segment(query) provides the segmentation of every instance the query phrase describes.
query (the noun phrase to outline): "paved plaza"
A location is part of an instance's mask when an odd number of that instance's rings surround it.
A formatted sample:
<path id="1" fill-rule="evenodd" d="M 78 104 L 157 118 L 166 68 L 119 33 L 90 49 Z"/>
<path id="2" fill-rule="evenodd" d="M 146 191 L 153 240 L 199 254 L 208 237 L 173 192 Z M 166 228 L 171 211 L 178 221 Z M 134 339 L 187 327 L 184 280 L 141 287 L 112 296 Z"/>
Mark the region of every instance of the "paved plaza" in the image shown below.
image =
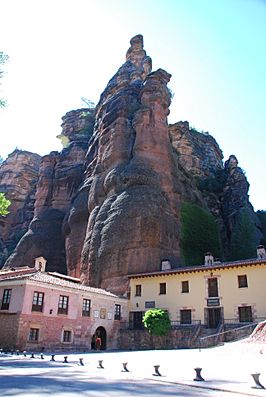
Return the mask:
<path id="1" fill-rule="evenodd" d="M 62 397 L 71 396 L 90 396 L 94 397 L 105 396 L 153 396 L 207 396 L 266 396 L 266 390 L 257 387 L 251 374 L 260 373 L 259 382 L 266 387 L 266 345 L 242 342 L 228 343 L 219 347 L 199 350 L 199 349 L 162 350 L 123 352 L 104 352 L 69 354 L 56 354 L 55 361 L 51 361 L 51 354 L 44 353 L 43 360 L 38 352 L 33 359 L 28 352 L 27 357 L 14 355 L 0 354 L 0 380 L 1 396 L 38 396 L 43 397 L 52 394 Z M 204 380 L 200 381 L 193 380 L 196 376 L 195 368 L 202 368 L 200 373 Z M 66 355 L 68 363 L 63 362 Z M 79 364 L 82 357 L 84 365 Z M 122 363 L 127 363 L 126 367 Z"/>

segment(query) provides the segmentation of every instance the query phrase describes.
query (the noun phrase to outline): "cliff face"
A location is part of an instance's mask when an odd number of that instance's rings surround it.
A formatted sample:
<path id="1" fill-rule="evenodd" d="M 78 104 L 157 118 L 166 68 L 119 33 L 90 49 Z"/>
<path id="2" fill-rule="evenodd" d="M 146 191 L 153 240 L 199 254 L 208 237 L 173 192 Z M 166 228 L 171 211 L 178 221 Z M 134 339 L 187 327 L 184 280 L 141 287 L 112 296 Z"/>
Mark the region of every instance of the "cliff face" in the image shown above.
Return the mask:
<path id="1" fill-rule="evenodd" d="M 172 144 L 178 154 L 178 161 L 187 172 L 192 176 L 207 176 L 214 175 L 217 170 L 221 170 L 223 167 L 223 156 L 222 152 L 214 138 L 207 133 L 201 133 L 190 127 L 188 121 L 183 122 L 179 122 L 169 126 L 169 132 Z"/>
<path id="2" fill-rule="evenodd" d="M 248 194 L 249 184 L 243 171 L 238 165 L 238 161 L 235 155 L 231 155 L 227 161 L 223 164 L 223 156 L 222 152 L 214 138 L 209 133 L 201 133 L 189 127 L 189 122 L 179 122 L 169 126 L 169 130 L 171 141 L 177 155 L 178 161 L 182 168 L 196 183 L 196 189 L 199 193 L 201 200 L 200 206 L 210 211 L 215 217 L 219 230 L 222 246 L 222 259 L 243 259 L 256 255 L 256 246 L 260 243 L 262 235 L 260 231 L 260 222 L 250 203 Z M 233 254 L 236 234 L 240 236 L 241 232 L 239 228 L 244 215 L 246 222 L 245 228 L 249 229 L 246 238 L 249 234 L 250 246 L 247 252 L 244 248 L 241 253 L 239 248 L 237 255 Z M 197 203 L 195 199 L 190 199 L 183 195 L 181 200 Z M 243 242 L 246 236 L 242 236 Z"/>
<path id="3" fill-rule="evenodd" d="M 173 189 L 174 165 L 168 132 L 167 119 L 170 95 L 167 85 L 171 76 L 161 69 L 151 73 L 151 60 L 144 51 L 142 36 L 136 36 L 131 41 L 131 46 L 127 53 L 126 62 L 108 84 L 102 95 L 96 111 L 96 121 L 94 134 L 88 153 L 88 165 L 86 181 L 90 186 L 88 199 L 89 219 L 82 255 L 82 278 L 85 283 L 110 289 L 119 293 L 126 291 L 128 273 L 159 269 L 161 260 L 168 259 L 175 265 L 179 259 L 178 230 L 178 195 Z"/>
<path id="4" fill-rule="evenodd" d="M 107 289 L 122 295 L 127 291 L 127 275 L 131 273 L 160 270 L 161 260 L 169 260 L 173 268 L 185 263 L 180 258 L 181 204 L 185 202 L 193 203 L 206 211 L 200 212 L 195 209 L 195 214 L 210 213 L 214 216 L 222 243 L 222 259 L 248 257 L 253 255 L 252 249 L 239 251 L 243 240 L 255 247 L 260 241 L 259 223 L 248 198 L 249 185 L 243 172 L 238 166 L 236 156 L 231 156 L 223 165 L 223 155 L 214 138 L 207 133 L 201 133 L 190 127 L 188 122 L 181 122 L 168 126 L 167 121 L 171 99 L 167 85 L 172 75 L 161 69 L 151 72 L 151 60 L 143 49 L 143 39 L 140 34 L 131 40 L 126 56 L 126 61 L 108 83 L 95 110 L 89 109 L 79 109 L 68 113 L 63 117 L 62 132 L 59 136 L 64 146 L 62 153 L 52 152 L 40 160 L 39 156 L 23 152 L 14 152 L 0 168 L 0 191 L 5 191 L 12 202 L 11 212 L 4 221 L 1 231 L 0 247 L 2 251 L 2 263 L 8 252 L 14 250 L 4 266 L 34 265 L 34 257 L 43 256 L 47 259 L 47 269 L 81 277 L 84 283 Z M 24 234 L 15 248 L 16 241 Z"/>
<path id="5" fill-rule="evenodd" d="M 53 152 L 41 159 L 38 179 L 35 197 L 35 206 L 33 218 L 26 233 L 19 242 L 14 252 L 8 259 L 4 266 L 20 266 L 23 264 L 34 265 L 34 257 L 43 256 L 47 259 L 47 270 L 54 271 L 66 272 L 65 243 L 62 227 L 64 218 L 69 208 L 71 200 L 75 195 L 82 180 L 84 169 L 84 160 L 87 149 L 87 143 L 92 130 L 92 124 L 86 123 L 88 129 L 84 131 L 83 119 L 86 118 L 92 123 L 93 117 L 93 111 L 86 109 L 81 109 L 75 112 L 75 117 L 73 117 L 73 112 L 69 112 L 63 119 L 61 138 L 66 138 L 68 145 L 61 153 Z"/>
<path id="6" fill-rule="evenodd" d="M 5 193 L 6 197 L 11 201 L 10 212 L 8 216 L 1 219 L 0 228 L 0 268 L 2 267 L 7 257 L 15 248 L 17 243 L 28 228 L 29 224 L 32 219 L 34 210 L 34 200 L 36 189 L 36 183 L 38 179 L 38 174 L 41 156 L 26 151 L 16 150 L 0 165 L 0 191 Z"/>

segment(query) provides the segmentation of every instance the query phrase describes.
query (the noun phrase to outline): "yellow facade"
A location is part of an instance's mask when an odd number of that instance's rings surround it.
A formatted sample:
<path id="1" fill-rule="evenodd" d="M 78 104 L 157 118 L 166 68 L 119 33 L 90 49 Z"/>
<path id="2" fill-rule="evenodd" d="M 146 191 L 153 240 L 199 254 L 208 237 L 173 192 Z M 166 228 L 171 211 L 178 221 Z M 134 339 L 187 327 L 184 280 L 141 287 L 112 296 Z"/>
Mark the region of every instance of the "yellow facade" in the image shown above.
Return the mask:
<path id="1" fill-rule="evenodd" d="M 233 262 L 229 264 L 176 269 L 152 273 L 139 274 L 130 276 L 130 294 L 129 309 L 130 313 L 143 312 L 152 307 L 160 308 L 168 310 L 172 322 L 189 323 L 189 316 L 191 320 L 191 324 L 200 322 L 214 329 L 221 322 L 252 322 L 266 317 L 266 261 L 260 260 L 254 261 Z"/>

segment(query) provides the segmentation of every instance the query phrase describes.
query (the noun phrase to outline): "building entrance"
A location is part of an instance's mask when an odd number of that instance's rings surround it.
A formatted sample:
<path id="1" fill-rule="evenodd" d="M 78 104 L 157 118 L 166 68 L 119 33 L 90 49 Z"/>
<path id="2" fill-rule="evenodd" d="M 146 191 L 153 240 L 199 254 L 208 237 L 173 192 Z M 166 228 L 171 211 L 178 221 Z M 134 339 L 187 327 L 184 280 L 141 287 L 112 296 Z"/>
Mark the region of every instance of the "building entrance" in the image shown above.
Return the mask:
<path id="1" fill-rule="evenodd" d="M 106 350 L 107 342 L 107 336 L 106 331 L 104 327 L 101 326 L 97 328 L 95 332 L 95 346 L 96 350 Z"/>
<path id="2" fill-rule="evenodd" d="M 222 319 L 222 313 L 221 308 L 208 308 L 206 309 L 207 313 L 207 324 L 208 328 L 217 328 L 220 323 L 221 323 Z"/>

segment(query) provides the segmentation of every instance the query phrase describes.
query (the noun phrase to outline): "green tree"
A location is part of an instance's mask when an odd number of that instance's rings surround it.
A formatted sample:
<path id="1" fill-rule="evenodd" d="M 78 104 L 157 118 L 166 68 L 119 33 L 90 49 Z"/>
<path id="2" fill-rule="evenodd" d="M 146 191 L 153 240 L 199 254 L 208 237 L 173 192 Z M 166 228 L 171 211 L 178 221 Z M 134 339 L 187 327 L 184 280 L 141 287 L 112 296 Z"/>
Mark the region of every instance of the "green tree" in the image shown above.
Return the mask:
<path id="1" fill-rule="evenodd" d="M 3 72 L 4 73 L 2 69 L 2 65 L 6 63 L 9 58 L 8 55 L 7 55 L 0 51 L 0 78 L 4 77 L 3 76 Z M 0 98 L 0 108 L 4 107 L 5 105 L 6 107 L 6 101 L 2 98 Z"/>
<path id="2" fill-rule="evenodd" d="M 143 322 L 144 326 L 148 331 L 151 335 L 158 336 L 164 336 L 170 331 L 171 325 L 168 313 L 167 311 L 160 309 L 149 309 L 145 314 L 143 318 Z"/>
<path id="3" fill-rule="evenodd" d="M 0 193 L 0 216 L 5 216 L 9 213 L 8 208 L 10 206 L 11 202 L 7 199 L 6 198 L 4 194 L 5 193 Z"/>
<path id="4" fill-rule="evenodd" d="M 266 211 L 262 210 L 258 210 L 257 213 L 258 217 L 260 221 L 261 225 L 262 238 L 260 243 L 264 245 L 266 248 Z"/>
<path id="5" fill-rule="evenodd" d="M 218 228 L 214 218 L 211 213 L 194 204 L 186 202 L 181 204 L 181 226 L 180 245 L 182 260 L 184 265 L 194 265 L 203 263 L 205 253 L 210 251 L 216 257 L 221 257 L 221 246 Z"/>
<path id="6" fill-rule="evenodd" d="M 255 222 L 250 212 L 247 208 L 242 208 L 237 215 L 235 223 L 233 228 L 229 250 L 229 260 L 237 260 L 253 258 L 256 256 L 256 247 L 259 243 L 258 235 L 258 231 L 256 227 Z"/>

